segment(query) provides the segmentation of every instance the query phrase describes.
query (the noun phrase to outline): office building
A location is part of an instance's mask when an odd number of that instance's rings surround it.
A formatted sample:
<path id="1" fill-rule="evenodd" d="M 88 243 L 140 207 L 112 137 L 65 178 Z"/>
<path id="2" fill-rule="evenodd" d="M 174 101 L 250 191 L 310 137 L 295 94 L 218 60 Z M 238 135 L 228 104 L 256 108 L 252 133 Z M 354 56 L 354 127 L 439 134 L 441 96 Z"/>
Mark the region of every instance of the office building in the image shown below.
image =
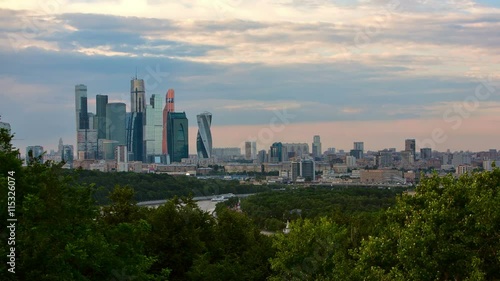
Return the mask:
<path id="1" fill-rule="evenodd" d="M 88 120 L 87 113 L 88 115 L 87 106 L 87 88 L 84 84 L 80 84 L 75 86 L 75 99 L 76 121 L 76 130 L 83 129 L 88 129 Z"/>
<path id="2" fill-rule="evenodd" d="M 29 164 L 33 162 L 31 161 L 36 161 L 40 163 L 43 163 L 43 159 L 42 156 L 44 151 L 43 147 L 39 145 L 34 145 L 36 146 L 28 146 L 26 149 L 26 156 L 25 154 L 26 159 L 26 163 Z"/>
<path id="3" fill-rule="evenodd" d="M 300 171 L 300 175 L 307 181 L 315 181 L 315 163 L 313 160 L 307 159 L 303 159 L 301 160 Z"/>
<path id="4" fill-rule="evenodd" d="M 420 150 L 420 159 L 427 160 L 432 158 L 432 149 L 430 148 L 423 148 L 421 149 Z"/>
<path id="5" fill-rule="evenodd" d="M 264 163 L 268 162 L 267 155 L 266 151 L 264 150 L 260 150 L 257 155 L 257 162 L 260 163 Z"/>
<path id="6" fill-rule="evenodd" d="M 117 163 L 117 172 L 126 172 L 129 170 L 128 167 L 128 150 L 126 146 L 124 145 L 120 145 L 115 148 L 115 159 Z"/>
<path id="7" fill-rule="evenodd" d="M 353 148 L 350 152 L 350 155 L 356 157 L 356 159 L 360 159 L 364 158 L 364 142 L 354 142 L 353 144 Z"/>
<path id="8" fill-rule="evenodd" d="M 126 144 L 128 149 L 129 157 L 129 161 L 143 161 L 144 143 L 144 126 L 143 124 L 144 112 L 131 112 L 126 114 Z"/>
<path id="9" fill-rule="evenodd" d="M 127 141 L 126 134 L 126 107 L 125 103 L 108 103 L 106 106 L 106 139 L 118 141 L 119 145 L 126 145 Z"/>
<path id="10" fill-rule="evenodd" d="M 354 150 L 350 150 L 350 156 L 352 156 L 356 158 L 357 159 L 362 159 L 364 155 L 363 156 L 363 152 L 364 151 L 360 150 L 352 149 Z"/>
<path id="11" fill-rule="evenodd" d="M 384 167 L 388 167 L 392 166 L 393 162 L 393 159 L 392 152 L 386 151 L 388 150 L 382 150 L 384 151 L 379 151 L 377 155 L 376 156 L 376 164 L 379 168 Z"/>
<path id="12" fill-rule="evenodd" d="M 353 147 L 354 150 L 362 150 L 360 151 L 364 152 L 364 142 L 354 142 Z"/>
<path id="13" fill-rule="evenodd" d="M 322 155 L 322 149 L 321 145 L 320 136 L 319 135 L 315 135 L 313 138 L 312 149 L 312 153 L 314 158 L 320 158 Z"/>
<path id="14" fill-rule="evenodd" d="M 276 142 L 271 145 L 269 155 L 269 162 L 274 163 L 284 162 L 283 161 L 284 151 L 283 144 L 280 142 Z"/>
<path id="15" fill-rule="evenodd" d="M 185 112 L 168 112 L 167 121 L 167 146 L 168 152 L 167 161 L 174 162 L 181 162 L 181 158 L 188 158 L 189 154 L 188 122 Z"/>
<path id="16" fill-rule="evenodd" d="M 163 111 L 163 122 L 162 143 L 162 154 L 167 156 L 168 152 L 168 147 L 167 143 L 168 135 L 167 137 L 168 131 L 167 125 L 168 113 L 170 112 L 174 112 L 175 110 L 175 105 L 174 101 L 175 93 L 173 89 L 169 89 L 166 94 L 164 110 Z"/>
<path id="17" fill-rule="evenodd" d="M 412 154 L 414 158 L 415 161 L 416 157 L 416 143 L 415 139 L 406 139 L 405 142 L 405 151 L 410 151 Z"/>
<path id="18" fill-rule="evenodd" d="M 294 182 L 298 179 L 297 178 L 301 176 L 300 171 L 301 173 L 301 162 L 299 161 L 292 161 L 291 164 L 290 178 L 292 182 Z"/>
<path id="19" fill-rule="evenodd" d="M 161 95 L 152 95 L 150 99 L 150 104 L 146 108 L 144 130 L 144 151 L 143 160 L 149 163 L 166 163 L 166 155 L 162 154 L 163 131 L 164 124 L 163 119 L 163 113 L 165 101 Z"/>
<path id="20" fill-rule="evenodd" d="M 256 146 L 256 142 L 252 141 L 248 141 L 246 142 L 245 143 L 245 159 L 248 160 L 255 160 L 257 156 Z"/>
<path id="21" fill-rule="evenodd" d="M 96 125 L 95 129 L 97 129 L 97 135 L 98 139 L 105 139 L 106 137 L 106 106 L 108 103 L 108 96 L 106 95 L 96 95 L 96 117 L 95 115 L 97 125 Z"/>
<path id="22" fill-rule="evenodd" d="M 135 112 L 142 113 L 145 111 L 145 91 L 144 80 L 142 79 L 137 79 L 137 77 L 135 77 L 135 78 L 131 80 L 131 87 L 130 91 L 131 95 L 131 112 Z"/>
<path id="23" fill-rule="evenodd" d="M 212 114 L 208 112 L 205 112 L 198 115 L 197 116 L 198 127 L 197 142 L 197 153 L 199 158 L 210 158 L 212 153 L 212 137 L 210 128 L 212 120 Z"/>

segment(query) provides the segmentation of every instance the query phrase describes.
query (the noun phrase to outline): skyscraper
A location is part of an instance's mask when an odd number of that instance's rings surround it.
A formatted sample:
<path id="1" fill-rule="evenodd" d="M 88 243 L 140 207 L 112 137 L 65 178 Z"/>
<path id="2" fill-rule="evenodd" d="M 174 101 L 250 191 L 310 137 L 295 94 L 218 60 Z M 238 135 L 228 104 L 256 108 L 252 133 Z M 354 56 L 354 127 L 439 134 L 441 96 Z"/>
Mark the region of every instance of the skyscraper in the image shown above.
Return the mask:
<path id="1" fill-rule="evenodd" d="M 322 154 L 322 149 L 321 145 L 320 136 L 319 135 L 315 135 L 313 138 L 312 149 L 312 153 L 314 158 L 320 158 Z"/>
<path id="2" fill-rule="evenodd" d="M 146 106 L 145 118 L 144 131 L 144 151 L 145 151 L 143 156 L 144 160 L 150 163 L 166 163 L 166 156 L 162 154 L 163 130 L 163 112 L 165 101 L 162 96 L 153 94 L 150 99 L 150 104 Z"/>
<path id="3" fill-rule="evenodd" d="M 354 142 L 353 148 L 354 149 L 350 151 L 350 155 L 356 157 L 356 159 L 362 159 L 364 156 L 364 142 Z"/>
<path id="4" fill-rule="evenodd" d="M 413 154 L 413 158 L 415 161 L 416 156 L 415 151 L 416 153 L 416 143 L 415 139 L 406 139 L 405 142 L 405 151 L 408 151 L 412 153 Z"/>
<path id="5" fill-rule="evenodd" d="M 137 79 L 137 77 L 135 77 L 135 78 L 131 80 L 131 112 L 141 112 L 141 113 L 145 111 L 145 91 L 144 80 L 142 79 Z"/>
<path id="6" fill-rule="evenodd" d="M 169 112 L 167 118 L 167 135 L 168 157 L 171 162 L 181 162 L 181 158 L 188 158 L 189 154 L 188 122 L 185 112 Z"/>
<path id="7" fill-rule="evenodd" d="M 76 118 L 77 140 L 77 155 L 78 159 L 95 159 L 97 152 L 97 131 L 93 129 L 93 123 L 92 126 L 89 123 L 89 115 L 87 105 L 87 88 L 84 84 L 80 84 L 75 86 L 75 102 Z"/>
<path id="8" fill-rule="evenodd" d="M 126 114 L 126 107 L 125 103 L 108 103 L 106 106 L 106 139 L 118 141 L 118 145 L 125 145 L 127 140 L 126 137 L 126 128 L 125 124 Z"/>
<path id="9" fill-rule="evenodd" d="M 167 135 L 168 131 L 167 126 L 168 122 L 167 121 L 169 112 L 174 112 L 175 110 L 175 106 L 174 99 L 175 93 L 173 89 L 169 89 L 166 94 L 165 106 L 163 112 L 163 124 L 162 145 L 162 153 L 165 155 L 169 154 L 168 153 L 168 148 L 167 141 L 168 137 Z"/>
<path id="10" fill-rule="evenodd" d="M 253 159 L 252 156 L 252 144 L 253 142 L 248 141 L 246 142 L 245 143 L 245 158 L 246 160 L 250 160 Z"/>
<path id="11" fill-rule="evenodd" d="M 273 163 L 283 162 L 283 144 L 280 142 L 276 142 L 271 145 L 270 150 L 269 161 Z"/>
<path id="12" fill-rule="evenodd" d="M 143 132 L 144 128 L 145 99 L 145 88 L 143 79 L 139 79 L 135 78 L 131 80 L 131 113 L 127 119 L 126 126 L 127 133 L 126 134 L 126 144 L 128 149 L 129 155 L 129 160 L 138 161 L 143 161 L 144 145 L 144 136 Z"/>
<path id="13" fill-rule="evenodd" d="M 106 137 L 106 106 L 108 103 L 108 96 L 106 95 L 96 95 L 96 111 L 97 125 L 95 129 L 97 129 L 98 140 L 99 139 L 105 139 Z"/>
<path id="14" fill-rule="evenodd" d="M 75 86 L 75 99 L 76 121 L 76 130 L 83 129 L 88 129 L 88 120 L 84 120 L 87 118 L 87 88 L 84 84 L 80 84 Z"/>
<path id="15" fill-rule="evenodd" d="M 212 118 L 212 114 L 208 112 L 203 112 L 197 116 L 198 127 L 197 142 L 197 153 L 199 158 L 210 158 L 212 154 L 212 141 L 211 130 L 210 130 Z"/>

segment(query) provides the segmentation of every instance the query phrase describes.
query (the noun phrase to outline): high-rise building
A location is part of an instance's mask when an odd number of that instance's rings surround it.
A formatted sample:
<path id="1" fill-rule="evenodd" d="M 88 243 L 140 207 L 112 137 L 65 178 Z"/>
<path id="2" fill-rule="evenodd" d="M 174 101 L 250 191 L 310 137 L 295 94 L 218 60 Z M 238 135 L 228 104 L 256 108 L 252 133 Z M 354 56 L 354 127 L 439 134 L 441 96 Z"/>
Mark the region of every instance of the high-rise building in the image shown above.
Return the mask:
<path id="1" fill-rule="evenodd" d="M 276 163 L 283 162 L 283 156 L 284 152 L 283 145 L 281 142 L 276 142 L 271 145 L 269 155 L 270 159 L 269 159 L 271 163 Z"/>
<path id="2" fill-rule="evenodd" d="M 314 158 L 320 158 L 322 155 L 322 149 L 321 145 L 320 136 L 319 135 L 315 135 L 313 138 L 312 149 L 312 153 Z"/>
<path id="3" fill-rule="evenodd" d="M 224 148 L 212 148 L 212 155 L 221 160 L 231 159 L 240 158 L 241 156 L 241 148 L 237 147 L 226 147 Z"/>
<path id="4" fill-rule="evenodd" d="M 245 143 L 245 159 L 248 160 L 254 160 L 258 157 L 257 156 L 256 142 L 252 141 L 248 141 L 246 142 Z"/>
<path id="5" fill-rule="evenodd" d="M 87 88 L 84 84 L 80 84 L 75 86 L 75 100 L 76 120 L 77 142 L 77 155 L 78 159 L 95 159 L 97 151 L 97 131 L 94 135 L 93 125 L 92 123 L 92 127 L 89 122 L 89 116 L 87 104 Z"/>
<path id="6" fill-rule="evenodd" d="M 210 158 L 212 154 L 212 137 L 210 128 L 212 120 L 212 114 L 208 112 L 203 112 L 197 116 L 198 127 L 197 142 L 197 153 L 199 158 Z"/>
<path id="7" fill-rule="evenodd" d="M 162 144 L 162 154 L 167 155 L 168 153 L 168 147 L 167 143 L 168 139 L 167 133 L 168 135 L 167 121 L 169 112 L 174 112 L 175 110 L 175 105 L 174 101 L 175 93 L 173 89 L 169 89 L 166 94 L 165 104 L 163 112 L 163 123 Z"/>
<path id="8" fill-rule="evenodd" d="M 106 106 L 108 103 L 108 96 L 106 95 L 96 95 L 96 112 L 97 126 L 94 128 L 97 129 L 98 139 L 105 139 L 106 137 Z"/>
<path id="9" fill-rule="evenodd" d="M 126 146 L 124 145 L 120 145 L 115 148 L 115 159 L 117 163 L 117 172 L 124 172 L 128 171 L 128 150 Z"/>
<path id="10" fill-rule="evenodd" d="M 125 103 L 108 103 L 106 106 L 106 140 L 113 140 L 118 141 L 118 145 L 126 145 L 127 141 L 126 134 L 126 107 Z"/>
<path id="11" fill-rule="evenodd" d="M 181 158 L 188 158 L 189 154 L 188 122 L 185 112 L 169 112 L 167 118 L 167 135 L 168 159 L 170 159 L 170 162 L 181 162 Z"/>
<path id="12" fill-rule="evenodd" d="M 137 79 L 137 77 L 135 77 L 135 78 L 131 80 L 131 112 L 138 112 L 143 113 L 145 110 L 145 91 L 144 80 L 142 79 Z"/>
<path id="13" fill-rule="evenodd" d="M 430 148 L 421 148 L 420 151 L 420 158 L 424 160 L 427 160 L 432 158 L 432 149 Z"/>
<path id="14" fill-rule="evenodd" d="M 67 163 L 71 167 L 72 167 L 74 158 L 74 150 L 73 145 L 63 145 L 61 156 L 61 161 L 63 161 Z"/>
<path id="15" fill-rule="evenodd" d="M 356 150 L 360 150 L 364 152 L 364 142 L 354 142 L 353 149 Z"/>
<path id="16" fill-rule="evenodd" d="M 301 162 L 300 169 L 300 173 L 302 177 L 308 181 L 308 180 L 315 181 L 315 163 L 313 160 L 307 159 L 302 159 Z"/>
<path id="17" fill-rule="evenodd" d="M 162 154 L 163 131 L 164 122 L 163 121 L 163 112 L 165 101 L 162 96 L 153 94 L 150 99 L 150 105 L 146 106 L 146 110 L 144 128 L 144 149 L 143 160 L 152 163 L 166 163 L 166 155 Z"/>
<path id="18" fill-rule="evenodd" d="M 415 139 L 406 139 L 405 142 L 405 151 L 410 151 L 413 155 L 414 161 L 416 157 L 416 143 Z"/>
<path id="19" fill-rule="evenodd" d="M 300 174 L 301 170 L 301 162 L 299 161 L 292 161 L 291 164 L 290 178 L 292 182 L 295 182 L 297 178 L 298 177 L 302 174 Z"/>
<path id="20" fill-rule="evenodd" d="M 130 161 L 143 161 L 144 145 L 144 120 L 144 112 L 131 112 L 126 114 L 126 144 L 128 149 L 129 157 L 128 155 Z"/>
<path id="21" fill-rule="evenodd" d="M 362 150 L 352 149 L 354 150 L 350 150 L 350 156 L 352 156 L 356 158 L 357 159 L 362 159 L 364 155 L 363 156 L 363 152 Z"/>
<path id="22" fill-rule="evenodd" d="M 75 99 L 76 121 L 76 130 L 83 129 L 88 129 L 88 125 L 87 98 L 87 88 L 84 84 L 80 84 L 75 86 Z"/>
<path id="23" fill-rule="evenodd" d="M 26 149 L 26 163 L 29 164 L 33 161 L 36 161 L 36 158 L 40 157 L 38 160 L 39 163 L 43 163 L 43 159 L 41 157 L 44 151 L 43 147 L 39 145 L 34 145 L 36 146 L 28 146 Z"/>
<path id="24" fill-rule="evenodd" d="M 267 155 L 266 151 L 265 150 L 261 150 L 258 152 L 257 159 L 258 163 L 263 163 L 268 162 Z"/>

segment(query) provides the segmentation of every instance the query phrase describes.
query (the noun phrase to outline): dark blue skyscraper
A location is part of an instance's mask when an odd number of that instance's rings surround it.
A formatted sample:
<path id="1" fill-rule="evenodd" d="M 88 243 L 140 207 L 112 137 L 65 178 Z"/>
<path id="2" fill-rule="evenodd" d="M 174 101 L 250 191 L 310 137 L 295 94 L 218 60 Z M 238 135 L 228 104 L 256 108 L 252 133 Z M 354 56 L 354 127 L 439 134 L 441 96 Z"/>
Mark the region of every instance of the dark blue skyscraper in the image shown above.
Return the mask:
<path id="1" fill-rule="evenodd" d="M 167 142 L 169 157 L 171 162 L 181 162 L 181 158 L 188 158 L 189 154 L 188 124 L 188 120 L 186 116 L 185 112 L 169 112 L 167 116 Z"/>

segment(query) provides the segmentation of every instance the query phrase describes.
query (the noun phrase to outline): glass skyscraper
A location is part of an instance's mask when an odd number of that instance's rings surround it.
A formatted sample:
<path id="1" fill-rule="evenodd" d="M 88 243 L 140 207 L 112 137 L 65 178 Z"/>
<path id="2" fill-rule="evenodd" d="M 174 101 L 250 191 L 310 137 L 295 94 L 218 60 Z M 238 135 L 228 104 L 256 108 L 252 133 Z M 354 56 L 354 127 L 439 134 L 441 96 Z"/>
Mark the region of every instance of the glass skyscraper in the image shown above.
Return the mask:
<path id="1" fill-rule="evenodd" d="M 106 106 L 106 139 L 118 141 L 118 145 L 125 145 L 127 140 L 126 137 L 126 129 L 125 125 L 126 113 L 126 107 L 125 103 L 108 103 Z"/>
<path id="2" fill-rule="evenodd" d="M 163 112 L 165 101 L 160 95 L 152 95 L 150 99 L 150 105 L 146 105 L 146 111 L 144 129 L 144 159 L 150 163 L 165 163 L 165 156 L 162 152 L 163 130 Z"/>
<path id="3" fill-rule="evenodd" d="M 210 128 L 212 119 L 212 114 L 208 112 L 205 112 L 198 115 L 197 116 L 198 127 L 197 142 L 197 153 L 199 158 L 210 158 L 212 154 L 212 137 Z"/>
<path id="4" fill-rule="evenodd" d="M 108 96 L 106 95 L 96 95 L 96 110 L 97 126 L 94 128 L 97 129 L 98 139 L 105 139 L 106 137 L 106 106 L 108 103 Z"/>
<path id="5" fill-rule="evenodd" d="M 169 154 L 170 162 L 181 162 L 181 158 L 188 158 L 189 154 L 188 122 L 185 112 L 169 112 L 167 116 L 167 145 Z"/>

